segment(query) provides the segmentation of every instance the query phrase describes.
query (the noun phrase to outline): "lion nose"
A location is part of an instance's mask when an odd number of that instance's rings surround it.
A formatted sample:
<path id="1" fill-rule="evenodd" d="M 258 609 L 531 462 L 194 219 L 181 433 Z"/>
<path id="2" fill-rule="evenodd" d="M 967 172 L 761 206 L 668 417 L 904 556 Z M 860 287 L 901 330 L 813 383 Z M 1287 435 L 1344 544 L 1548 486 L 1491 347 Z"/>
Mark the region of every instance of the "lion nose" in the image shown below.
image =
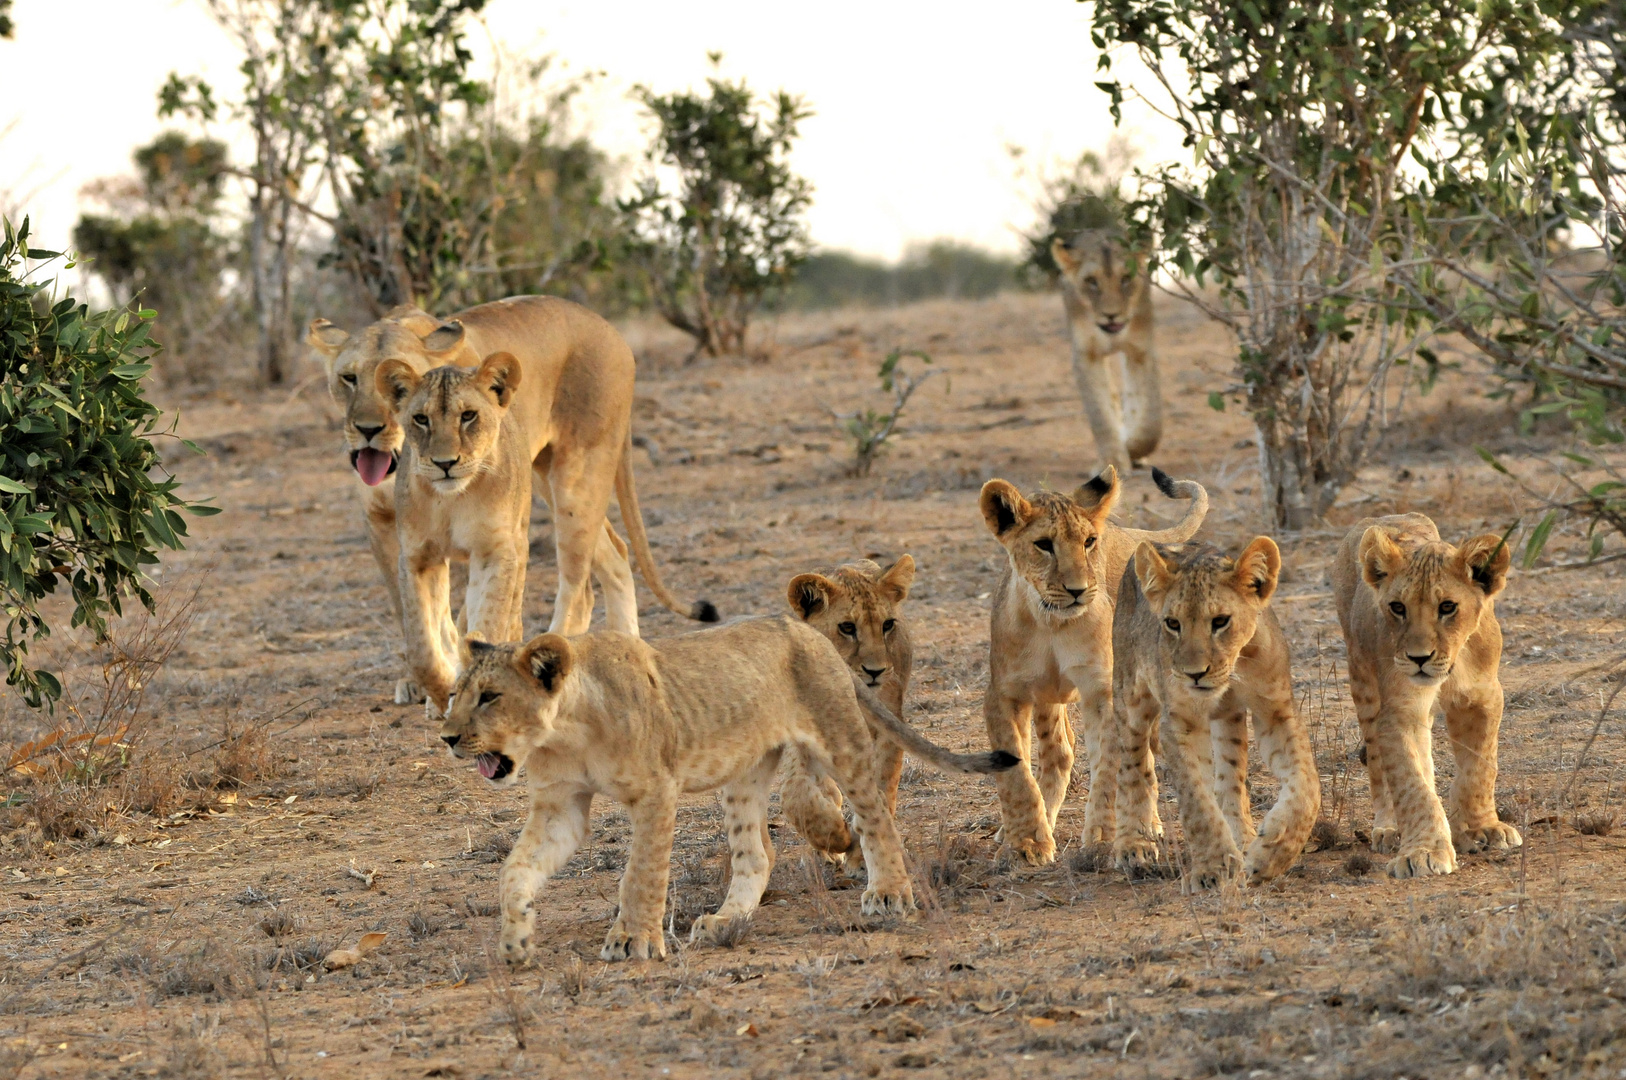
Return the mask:
<path id="1" fill-rule="evenodd" d="M 450 459 L 431 459 L 432 463 L 437 467 L 441 468 L 444 474 L 450 476 L 450 469 L 456 465 L 460 459 L 455 457 Z"/>
<path id="2" fill-rule="evenodd" d="M 384 430 L 384 425 L 370 426 L 356 424 L 356 430 L 364 439 L 369 441 L 378 434 Z"/>
<path id="3" fill-rule="evenodd" d="M 450 748 L 455 748 L 460 741 L 461 735 L 442 735 L 442 741 Z"/>
<path id="4" fill-rule="evenodd" d="M 1188 672 L 1186 673 L 1192 681 L 1194 685 L 1200 685 L 1204 677 L 1206 677 L 1211 669 L 1211 667 L 1206 667 L 1199 672 Z"/>
<path id="5" fill-rule="evenodd" d="M 1079 588 L 1065 587 L 1065 591 L 1069 593 L 1075 601 L 1079 600 L 1082 595 L 1086 592 L 1086 588 Z"/>
<path id="6" fill-rule="evenodd" d="M 1407 658 L 1415 664 L 1421 669 L 1432 659 L 1434 654 L 1432 652 L 1422 656 L 1407 654 Z"/>
<path id="7" fill-rule="evenodd" d="M 862 666 L 862 669 L 872 682 L 879 679 L 886 671 L 887 667 L 873 668 L 866 666 Z"/>

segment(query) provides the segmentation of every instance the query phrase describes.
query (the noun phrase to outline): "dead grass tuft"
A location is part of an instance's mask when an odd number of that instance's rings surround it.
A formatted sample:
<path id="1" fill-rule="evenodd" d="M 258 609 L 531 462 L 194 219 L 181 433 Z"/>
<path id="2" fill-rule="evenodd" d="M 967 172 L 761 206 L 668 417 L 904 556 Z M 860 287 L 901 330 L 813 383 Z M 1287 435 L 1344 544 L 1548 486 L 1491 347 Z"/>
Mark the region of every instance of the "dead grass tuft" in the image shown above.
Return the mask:
<path id="1" fill-rule="evenodd" d="M 1619 814 L 1613 810 L 1579 814 L 1575 819 L 1575 828 L 1583 835 L 1605 837 L 1611 834 L 1618 822 Z"/>
<path id="2" fill-rule="evenodd" d="M 262 932 L 267 936 L 274 939 L 280 939 L 296 933 L 301 927 L 301 921 L 286 911 L 278 909 L 274 911 L 261 920 L 258 925 Z"/>
<path id="3" fill-rule="evenodd" d="M 159 1001 L 174 997 L 199 996 L 217 1000 L 230 996 L 237 986 L 233 975 L 236 965 L 231 963 L 221 947 L 210 941 L 169 956 L 157 969 L 153 977 L 154 998 Z"/>
<path id="4" fill-rule="evenodd" d="M 732 949 L 743 943 L 749 935 L 752 927 L 752 920 L 750 915 L 737 915 L 721 926 L 711 932 L 709 939 L 712 943 L 723 948 Z"/>
<path id="5" fill-rule="evenodd" d="M 1110 844 L 1099 843 L 1082 847 L 1071 856 L 1067 864 L 1070 871 L 1076 874 L 1087 874 L 1109 872 L 1115 867 Z"/>
<path id="6" fill-rule="evenodd" d="M 438 933 L 445 928 L 445 920 L 432 916 L 421 910 L 412 912 L 407 921 L 407 926 L 409 933 L 414 941 L 422 941 Z"/>
<path id="7" fill-rule="evenodd" d="M 212 787 L 237 788 L 274 777 L 278 771 L 278 763 L 273 755 L 268 734 L 264 726 L 259 724 L 248 724 L 234 731 L 229 717 L 223 723 L 222 737 L 211 758 L 209 782 Z"/>
<path id="8" fill-rule="evenodd" d="M 1312 829 L 1306 851 L 1311 852 L 1335 850 L 1347 846 L 1350 841 L 1335 822 L 1325 817 L 1320 817 L 1315 823 Z"/>
<path id="9" fill-rule="evenodd" d="M 1352 877 L 1360 877 L 1365 875 L 1373 869 L 1373 861 L 1369 853 L 1363 850 L 1356 850 L 1347 857 L 1343 865 L 1344 872 Z"/>

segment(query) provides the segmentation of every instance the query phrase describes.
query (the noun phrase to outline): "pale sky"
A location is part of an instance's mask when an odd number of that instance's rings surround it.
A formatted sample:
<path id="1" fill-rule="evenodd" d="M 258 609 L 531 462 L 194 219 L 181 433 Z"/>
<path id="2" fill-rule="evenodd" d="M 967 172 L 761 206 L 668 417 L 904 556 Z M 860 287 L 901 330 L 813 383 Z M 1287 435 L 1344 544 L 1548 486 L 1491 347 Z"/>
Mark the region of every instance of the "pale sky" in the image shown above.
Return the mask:
<path id="1" fill-rule="evenodd" d="M 1095 53 L 1088 39 L 1087 6 L 1067 0 L 1016 0 L 1000 5 L 846 0 L 810 6 L 721 0 L 684 4 L 646 0 L 493 0 L 470 38 L 488 66 L 491 39 L 507 54 L 524 57 L 554 53 L 567 72 L 604 72 L 578 112 L 582 129 L 609 153 L 635 163 L 646 141 L 640 109 L 626 94 L 638 82 L 662 92 L 704 84 L 707 50 L 724 52 L 724 76 L 746 78 L 759 92 L 783 88 L 804 96 L 815 112 L 794 155 L 795 167 L 815 184 L 811 231 L 819 245 L 894 259 L 909 242 L 948 237 L 1011 253 L 1032 212 L 1005 147 L 1017 143 L 1043 163 L 1104 146 L 1113 130 L 1104 95 L 1095 89 Z M 80 210 L 79 189 L 92 179 L 131 171 L 129 152 L 165 127 L 155 116 L 157 90 L 171 70 L 205 76 L 228 101 L 238 84 L 237 55 L 200 0 L 16 0 L 16 39 L 0 43 L 0 133 L 0 195 L 23 196 L 40 244 L 64 245 Z M 1126 132 L 1149 159 L 1173 145 L 1161 128 L 1143 127 Z"/>

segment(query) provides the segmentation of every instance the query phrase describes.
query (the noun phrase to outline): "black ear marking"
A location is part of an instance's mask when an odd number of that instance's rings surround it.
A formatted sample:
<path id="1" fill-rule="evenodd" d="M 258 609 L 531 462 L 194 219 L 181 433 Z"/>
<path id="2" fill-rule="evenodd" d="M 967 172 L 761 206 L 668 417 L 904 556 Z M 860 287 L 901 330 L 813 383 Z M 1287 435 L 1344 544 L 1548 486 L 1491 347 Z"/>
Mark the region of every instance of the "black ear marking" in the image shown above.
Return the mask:
<path id="1" fill-rule="evenodd" d="M 1491 569 L 1492 558 L 1488 557 L 1483 563 L 1470 566 L 1471 581 L 1488 594 L 1493 583 L 1493 577 Z"/>
<path id="2" fill-rule="evenodd" d="M 1001 496 L 996 495 L 992 501 L 995 513 L 998 534 L 1003 534 L 1017 525 L 1017 517 L 1013 507 Z"/>
<path id="3" fill-rule="evenodd" d="M 549 651 L 539 651 L 531 655 L 530 664 L 532 674 L 549 693 L 553 693 L 560 678 L 561 660 L 559 654 Z"/>
<path id="4" fill-rule="evenodd" d="M 1105 479 L 1099 473 L 1084 484 L 1083 488 L 1088 490 L 1098 497 L 1103 497 L 1112 490 L 1112 484 Z"/>
<path id="5" fill-rule="evenodd" d="M 482 654 L 490 652 L 494 650 L 495 646 L 482 638 L 470 637 L 467 642 L 470 652 L 474 654 Z"/>
<path id="6" fill-rule="evenodd" d="M 800 586 L 798 601 L 804 619 L 809 618 L 823 607 L 825 602 L 821 591 L 814 582 L 805 582 Z"/>

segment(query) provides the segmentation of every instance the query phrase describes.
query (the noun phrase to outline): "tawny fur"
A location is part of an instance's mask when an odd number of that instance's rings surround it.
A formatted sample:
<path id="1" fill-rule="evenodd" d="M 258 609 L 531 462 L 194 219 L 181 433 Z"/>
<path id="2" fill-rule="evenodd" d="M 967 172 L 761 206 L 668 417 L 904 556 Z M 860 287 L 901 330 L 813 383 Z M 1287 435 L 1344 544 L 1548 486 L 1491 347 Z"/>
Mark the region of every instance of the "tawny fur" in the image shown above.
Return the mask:
<path id="1" fill-rule="evenodd" d="M 1152 454 L 1159 442 L 1162 428 L 1161 398 L 1156 357 L 1153 348 L 1153 312 L 1150 277 L 1143 254 L 1127 250 L 1117 230 L 1085 230 L 1067 241 L 1055 240 L 1050 251 L 1061 273 L 1062 293 L 1069 326 L 1073 372 L 1101 462 L 1123 471 Z"/>
<path id="2" fill-rule="evenodd" d="M 860 906 L 864 913 L 903 913 L 914 905 L 901 845 L 875 774 L 873 742 L 852 676 L 829 640 L 789 615 L 745 620 L 651 644 L 609 631 L 568 639 L 548 633 L 523 644 L 492 646 L 471 642 L 441 733 L 457 757 L 478 757 L 483 769 L 510 781 L 522 764 L 530 793 L 530 815 L 504 866 L 501 880 L 502 950 L 509 963 L 522 963 L 530 956 L 536 890 L 570 858 L 586 835 L 591 800 L 602 793 L 625 806 L 632 825 L 631 846 L 619 893 L 620 910 L 600 952 L 604 960 L 664 956 L 663 918 L 677 798 L 682 794 L 721 789 L 731 857 L 730 890 L 718 911 L 695 922 L 691 938 L 701 940 L 757 908 L 774 858 L 766 821 L 768 793 L 782 753 L 794 747 L 818 778 L 831 777 L 851 805 L 869 878 Z"/>
<path id="3" fill-rule="evenodd" d="M 413 306 L 400 307 L 353 336 L 322 318 L 312 321 L 306 341 L 325 363 L 331 397 L 344 413 L 343 436 L 352 461 L 364 448 L 399 455 L 404 437 L 390 404 L 377 390 L 374 371 L 383 360 L 401 360 L 420 375 L 437 366 L 476 367 L 490 354 L 504 350 L 519 358 L 523 386 L 513 405 L 531 441 L 536 493 L 552 507 L 560 582 L 551 628 L 566 633 L 587 629 L 593 602 L 589 574 L 605 589 L 608 627 L 637 634 L 637 609 L 626 545 L 604 519 L 613 488 L 641 571 L 660 603 L 683 615 L 713 614 L 705 604 L 681 604 L 664 586 L 649 555 L 631 470 L 629 434 L 635 363 L 628 345 L 606 321 L 579 305 L 553 297 L 515 297 L 467 309 L 443 321 Z M 398 617 L 401 611 L 393 479 L 369 488 L 357 478 L 371 547 Z M 419 699 L 421 690 L 404 682 L 397 687 L 398 703 Z"/>
<path id="4" fill-rule="evenodd" d="M 1277 585 L 1281 557 L 1273 540 L 1259 536 L 1234 560 L 1204 543 L 1169 548 L 1142 541 L 1121 581 L 1113 627 L 1114 697 L 1120 759 L 1115 857 L 1120 868 L 1133 872 L 1156 861 L 1162 828 L 1156 812 L 1154 752 L 1165 761 L 1174 783 L 1193 884 L 1209 889 L 1241 873 L 1252 886 L 1286 873 L 1301 853 L 1320 809 L 1320 785 L 1308 732 L 1294 709 L 1289 646 L 1269 601 Z M 1277 800 L 1256 834 L 1247 789 L 1248 717 L 1251 712 L 1265 762 L 1280 784 Z"/>
<path id="5" fill-rule="evenodd" d="M 1110 467 L 1070 495 L 1046 491 L 1025 498 L 1007 481 L 993 479 L 983 486 L 980 503 L 985 523 L 1008 555 L 992 600 L 988 686 L 983 704 L 991 748 L 1015 754 L 1023 765 L 998 777 L 1003 844 L 1030 862 L 1041 865 L 1055 860 L 1055 825 L 1071 779 L 1075 742 L 1065 706 L 1079 701 L 1090 779 L 1083 838 L 1086 845 L 1113 840 L 1117 753 L 1112 721 L 1112 626 L 1117 587 L 1139 541 L 1181 542 L 1193 536 L 1208 510 L 1207 492 L 1194 481 L 1174 482 L 1156 469 L 1153 476 L 1165 496 L 1192 500 L 1184 518 L 1169 530 L 1149 531 L 1121 528 L 1108 520 L 1122 488 L 1116 470 Z M 1038 765 L 1037 782 L 1029 765 Z"/>
<path id="6" fill-rule="evenodd" d="M 1519 847 L 1523 841 L 1516 828 L 1499 820 L 1495 803 L 1499 729 L 1505 701 L 1498 674 L 1503 639 L 1493 603 L 1506 584 L 1511 554 L 1502 538 L 1490 533 L 1455 546 L 1441 541 L 1433 520 L 1416 513 L 1363 520 L 1353 527 L 1341 543 L 1332 571 L 1337 608 L 1347 646 L 1351 690 L 1365 745 L 1374 811 L 1372 846 L 1378 852 L 1394 854 L 1387 871 L 1398 879 L 1455 872 L 1458 852 Z M 1436 792 L 1431 741 L 1432 713 L 1437 702 L 1443 712 L 1458 771 L 1446 806 Z"/>
<path id="7" fill-rule="evenodd" d="M 900 610 L 914 579 L 915 561 L 907 553 L 885 570 L 868 560 L 841 566 L 831 571 L 799 574 L 788 583 L 787 596 L 792 613 L 822 633 L 836 648 L 856 678 L 870 687 L 896 718 L 905 718 L 904 704 L 912 669 L 912 642 L 909 623 Z M 781 803 L 785 817 L 810 845 L 837 859 L 855 843 L 842 815 L 839 793 L 828 783 L 817 785 L 799 754 L 789 753 L 784 761 Z M 872 725 L 876 758 L 875 766 L 889 812 L 895 814 L 904 750 Z"/>

